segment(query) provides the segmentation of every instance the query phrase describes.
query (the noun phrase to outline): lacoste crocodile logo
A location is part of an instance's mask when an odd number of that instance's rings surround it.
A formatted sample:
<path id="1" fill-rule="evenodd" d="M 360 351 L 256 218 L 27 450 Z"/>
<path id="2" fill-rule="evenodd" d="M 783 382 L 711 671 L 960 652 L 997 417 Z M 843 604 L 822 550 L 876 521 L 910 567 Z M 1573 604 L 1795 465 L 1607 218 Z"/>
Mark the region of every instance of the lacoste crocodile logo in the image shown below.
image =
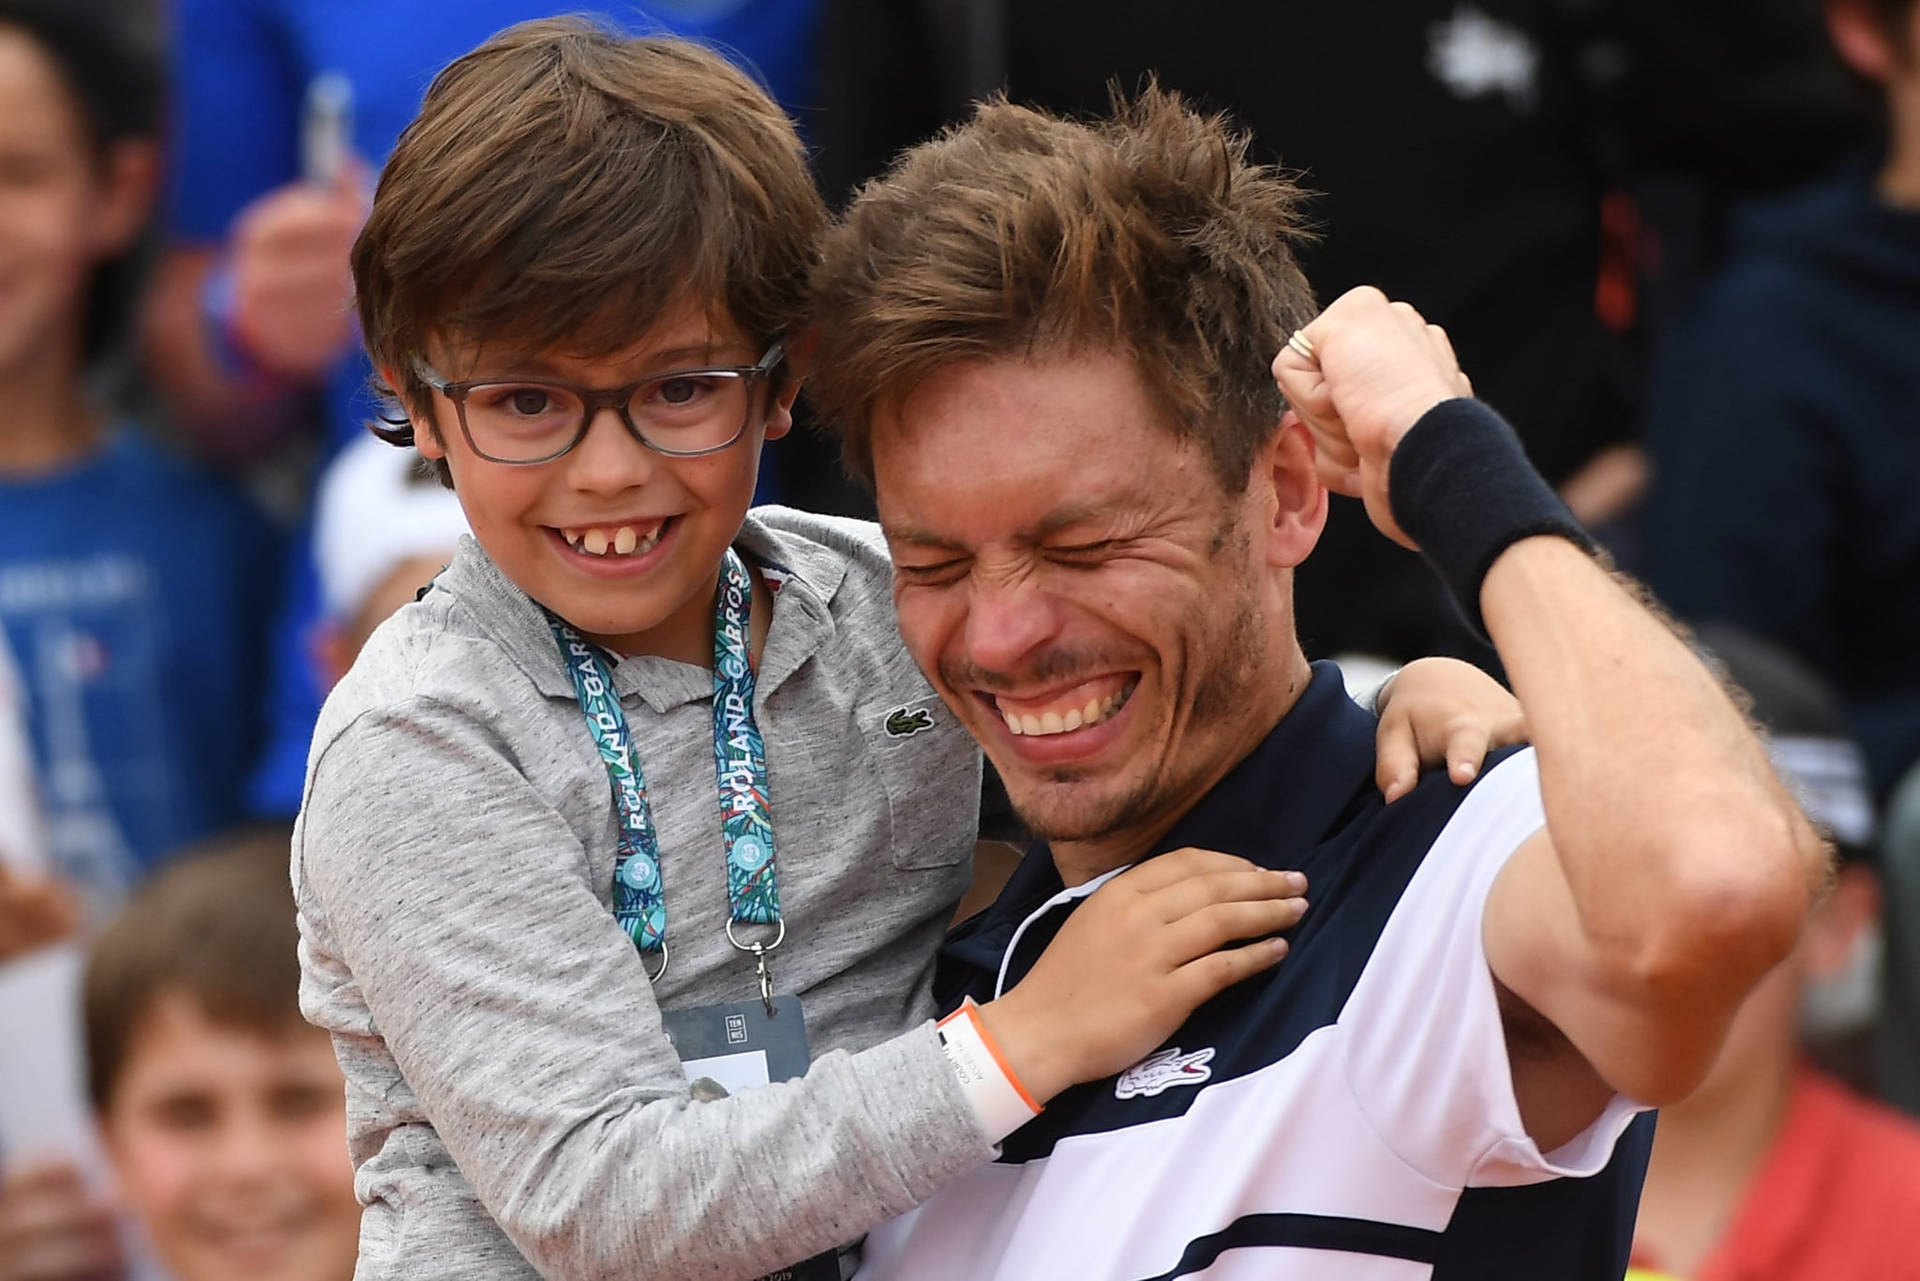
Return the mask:
<path id="1" fill-rule="evenodd" d="M 1212 1046 L 1185 1054 L 1176 1046 L 1147 1057 L 1121 1073 L 1115 1082 L 1116 1099 L 1157 1096 L 1170 1088 L 1200 1085 L 1211 1077 L 1211 1070 L 1207 1065 L 1216 1053 Z"/>
<path id="2" fill-rule="evenodd" d="M 931 711 L 925 708 L 901 706 L 889 712 L 884 722 L 884 729 L 888 736 L 896 738 L 908 737 L 933 728 L 934 723 Z"/>

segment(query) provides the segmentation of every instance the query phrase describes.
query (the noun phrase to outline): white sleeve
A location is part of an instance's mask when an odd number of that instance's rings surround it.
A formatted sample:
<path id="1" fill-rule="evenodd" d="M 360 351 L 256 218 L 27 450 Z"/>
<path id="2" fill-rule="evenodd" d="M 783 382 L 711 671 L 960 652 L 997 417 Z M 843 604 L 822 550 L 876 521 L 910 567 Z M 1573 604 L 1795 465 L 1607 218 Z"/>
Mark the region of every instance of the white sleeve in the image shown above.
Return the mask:
<path id="1" fill-rule="evenodd" d="M 1607 1164 L 1619 1137 L 1640 1108 L 1616 1095 L 1593 1125 L 1555 1151 L 1543 1154 L 1524 1130 L 1514 1092 L 1502 1018 L 1483 940 L 1484 910 L 1493 881 L 1512 853 L 1545 823 L 1536 760 L 1531 748 L 1502 761 L 1475 786 L 1437 837 L 1390 918 L 1339 1019 L 1352 1093 L 1378 1135 L 1409 1165 L 1434 1182 L 1457 1187 L 1500 1187 L 1595 1174 Z"/>

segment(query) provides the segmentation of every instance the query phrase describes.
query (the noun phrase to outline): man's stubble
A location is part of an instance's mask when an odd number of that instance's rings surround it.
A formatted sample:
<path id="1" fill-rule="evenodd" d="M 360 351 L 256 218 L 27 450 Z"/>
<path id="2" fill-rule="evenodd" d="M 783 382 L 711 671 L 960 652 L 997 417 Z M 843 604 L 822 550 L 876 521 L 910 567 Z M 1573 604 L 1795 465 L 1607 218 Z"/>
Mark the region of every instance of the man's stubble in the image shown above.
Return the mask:
<path id="1" fill-rule="evenodd" d="M 1218 624 L 1184 636 L 1160 674 L 1169 689 L 1188 690 L 1191 672 L 1190 710 L 1183 717 L 1177 705 L 1166 734 L 1155 746 L 1163 755 L 1156 768 L 1143 775 L 1129 790 L 1103 804 L 1097 812 L 1049 821 L 1047 815 L 1021 813 L 1032 834 L 1051 843 L 1098 841 L 1176 818 L 1198 800 L 1204 783 L 1226 772 L 1213 753 L 1200 757 L 1179 750 L 1183 745 L 1237 742 L 1240 736 L 1225 732 L 1225 723 L 1247 714 L 1260 702 L 1251 696 L 1268 674 L 1266 629 L 1258 604 L 1259 593 L 1248 566 L 1238 582 L 1224 586 Z M 1214 554 L 1246 567 L 1248 534 L 1231 518 L 1214 539 Z M 1093 777 L 1083 771 L 1067 768 L 1049 772 L 1049 782 L 1070 785 Z"/>

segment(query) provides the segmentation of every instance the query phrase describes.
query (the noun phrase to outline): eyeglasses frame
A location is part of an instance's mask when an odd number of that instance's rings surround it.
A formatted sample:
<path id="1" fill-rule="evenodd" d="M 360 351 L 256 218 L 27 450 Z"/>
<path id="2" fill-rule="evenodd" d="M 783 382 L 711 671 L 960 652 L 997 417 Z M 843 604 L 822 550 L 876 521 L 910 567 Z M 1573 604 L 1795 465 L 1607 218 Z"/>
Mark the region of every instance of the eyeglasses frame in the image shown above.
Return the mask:
<path id="1" fill-rule="evenodd" d="M 753 382 L 771 375 L 785 358 L 787 342 L 783 337 L 774 341 L 756 364 L 748 366 L 699 366 L 652 374 L 616 389 L 596 389 L 553 378 L 492 378 L 457 381 L 447 379 L 416 354 L 410 361 L 414 375 L 453 403 L 462 434 L 475 455 L 487 461 L 508 466 L 534 466 L 552 462 L 571 452 L 585 439 L 601 409 L 612 408 L 630 436 L 645 447 L 664 456 L 689 458 L 711 455 L 732 447 L 745 435 L 753 417 Z M 576 434 L 562 448 L 537 459 L 503 459 L 488 453 L 476 445 L 467 422 L 466 399 L 471 392 L 484 386 L 529 385 L 552 387 L 580 397 L 585 411 Z M 737 377 L 748 383 L 749 397 L 747 414 L 733 435 L 722 443 L 695 450 L 680 450 L 664 447 L 648 439 L 632 420 L 628 407 L 634 394 L 643 386 L 676 378 L 713 375 Z"/>

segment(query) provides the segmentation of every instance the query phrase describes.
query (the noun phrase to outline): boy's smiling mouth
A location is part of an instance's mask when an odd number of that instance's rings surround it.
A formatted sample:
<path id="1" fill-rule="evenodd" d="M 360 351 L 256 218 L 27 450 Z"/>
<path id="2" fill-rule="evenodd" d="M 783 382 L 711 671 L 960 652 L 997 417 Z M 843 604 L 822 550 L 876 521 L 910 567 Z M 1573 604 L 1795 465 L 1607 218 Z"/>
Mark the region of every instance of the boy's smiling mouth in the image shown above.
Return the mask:
<path id="1" fill-rule="evenodd" d="M 643 556 L 660 543 L 674 518 L 664 517 L 615 523 L 561 527 L 556 531 L 575 552 L 597 557 L 618 557 Z"/>

